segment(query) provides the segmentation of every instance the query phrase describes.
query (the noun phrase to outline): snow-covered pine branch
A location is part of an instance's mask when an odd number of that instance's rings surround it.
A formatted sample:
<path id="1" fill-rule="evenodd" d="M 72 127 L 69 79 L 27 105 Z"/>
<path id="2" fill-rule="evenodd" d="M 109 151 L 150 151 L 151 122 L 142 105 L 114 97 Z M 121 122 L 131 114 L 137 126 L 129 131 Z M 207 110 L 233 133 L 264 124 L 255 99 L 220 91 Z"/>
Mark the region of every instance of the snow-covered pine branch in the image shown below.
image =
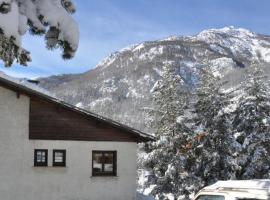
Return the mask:
<path id="1" fill-rule="evenodd" d="M 62 48 L 62 57 L 65 59 L 69 59 L 73 57 L 78 47 L 79 39 L 79 34 L 78 25 L 70 15 L 75 12 L 75 8 L 71 1 L 72 0 L 0 0 L 0 57 L 4 62 L 6 66 L 11 66 L 15 60 L 22 65 L 27 65 L 27 62 L 31 61 L 29 52 L 21 47 L 21 42 L 22 38 L 28 31 L 34 35 L 45 35 L 46 47 L 49 49 Z"/>

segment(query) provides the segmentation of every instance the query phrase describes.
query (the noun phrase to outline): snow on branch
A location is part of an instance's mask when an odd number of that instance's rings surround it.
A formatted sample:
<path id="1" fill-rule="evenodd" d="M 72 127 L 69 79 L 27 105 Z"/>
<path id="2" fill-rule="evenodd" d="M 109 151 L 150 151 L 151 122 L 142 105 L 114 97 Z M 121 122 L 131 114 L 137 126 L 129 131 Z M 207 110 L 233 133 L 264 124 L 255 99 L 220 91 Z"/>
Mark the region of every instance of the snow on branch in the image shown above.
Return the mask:
<path id="1" fill-rule="evenodd" d="M 27 65 L 27 62 L 31 61 L 29 52 L 25 50 L 21 47 L 21 40 L 28 30 L 32 35 L 45 35 L 46 47 L 49 49 L 61 48 L 62 52 L 62 57 L 65 59 L 69 59 L 73 57 L 78 47 L 79 39 L 79 33 L 78 26 L 74 19 L 70 16 L 75 12 L 75 8 L 73 4 L 70 0 L 0 0 L 0 57 L 4 62 L 6 66 L 11 66 L 15 59 L 20 65 Z"/>

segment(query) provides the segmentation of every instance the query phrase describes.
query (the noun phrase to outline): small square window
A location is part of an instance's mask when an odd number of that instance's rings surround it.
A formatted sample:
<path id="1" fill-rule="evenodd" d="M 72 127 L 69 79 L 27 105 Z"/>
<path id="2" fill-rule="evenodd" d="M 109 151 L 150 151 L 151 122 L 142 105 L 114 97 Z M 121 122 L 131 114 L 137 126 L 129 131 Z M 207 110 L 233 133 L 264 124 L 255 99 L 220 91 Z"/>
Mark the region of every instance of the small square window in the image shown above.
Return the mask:
<path id="1" fill-rule="evenodd" d="M 66 150 L 53 150 L 53 166 L 65 167 L 66 165 Z"/>
<path id="2" fill-rule="evenodd" d="M 116 163 L 117 157 L 116 151 L 93 151 L 92 154 L 92 175 L 95 176 L 116 176 L 117 167 Z"/>
<path id="3" fill-rule="evenodd" d="M 48 159 L 48 150 L 46 149 L 35 149 L 34 154 L 34 166 L 48 166 L 47 157 Z"/>

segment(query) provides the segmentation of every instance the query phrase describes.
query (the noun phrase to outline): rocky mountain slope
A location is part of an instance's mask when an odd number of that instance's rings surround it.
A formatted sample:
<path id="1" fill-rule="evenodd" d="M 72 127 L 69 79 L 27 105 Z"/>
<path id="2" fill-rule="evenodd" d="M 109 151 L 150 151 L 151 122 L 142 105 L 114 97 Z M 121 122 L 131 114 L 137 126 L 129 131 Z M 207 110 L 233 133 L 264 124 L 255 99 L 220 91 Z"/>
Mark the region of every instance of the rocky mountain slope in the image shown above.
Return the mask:
<path id="1" fill-rule="evenodd" d="M 228 86 L 233 86 L 239 82 L 244 74 L 246 68 L 253 62 L 258 62 L 263 66 L 267 66 L 270 61 L 270 36 L 257 34 L 245 29 L 230 27 L 226 27 L 221 29 L 214 29 L 206 30 L 194 36 L 176 36 L 157 41 L 152 41 L 130 46 L 112 54 L 103 60 L 93 69 L 81 74 L 54 76 L 40 79 L 40 85 L 64 100 L 70 103 L 108 117 L 144 131 L 152 132 L 151 130 L 145 127 L 145 117 L 144 108 L 153 106 L 151 98 L 151 89 L 159 78 L 163 66 L 166 62 L 170 62 L 179 72 L 184 79 L 187 87 L 194 88 L 196 83 L 198 70 L 202 67 L 205 62 L 210 64 L 214 73 L 229 81 Z"/>

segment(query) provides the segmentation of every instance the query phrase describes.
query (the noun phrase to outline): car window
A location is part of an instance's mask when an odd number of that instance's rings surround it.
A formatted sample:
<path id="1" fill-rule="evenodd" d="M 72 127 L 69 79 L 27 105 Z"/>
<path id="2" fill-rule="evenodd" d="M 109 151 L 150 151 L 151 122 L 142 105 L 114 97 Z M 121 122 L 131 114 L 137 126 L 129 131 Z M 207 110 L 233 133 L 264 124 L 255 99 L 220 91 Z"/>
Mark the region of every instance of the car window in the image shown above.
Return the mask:
<path id="1" fill-rule="evenodd" d="M 201 195 L 197 197 L 196 200 L 225 200 L 225 197 L 221 195 Z"/>

